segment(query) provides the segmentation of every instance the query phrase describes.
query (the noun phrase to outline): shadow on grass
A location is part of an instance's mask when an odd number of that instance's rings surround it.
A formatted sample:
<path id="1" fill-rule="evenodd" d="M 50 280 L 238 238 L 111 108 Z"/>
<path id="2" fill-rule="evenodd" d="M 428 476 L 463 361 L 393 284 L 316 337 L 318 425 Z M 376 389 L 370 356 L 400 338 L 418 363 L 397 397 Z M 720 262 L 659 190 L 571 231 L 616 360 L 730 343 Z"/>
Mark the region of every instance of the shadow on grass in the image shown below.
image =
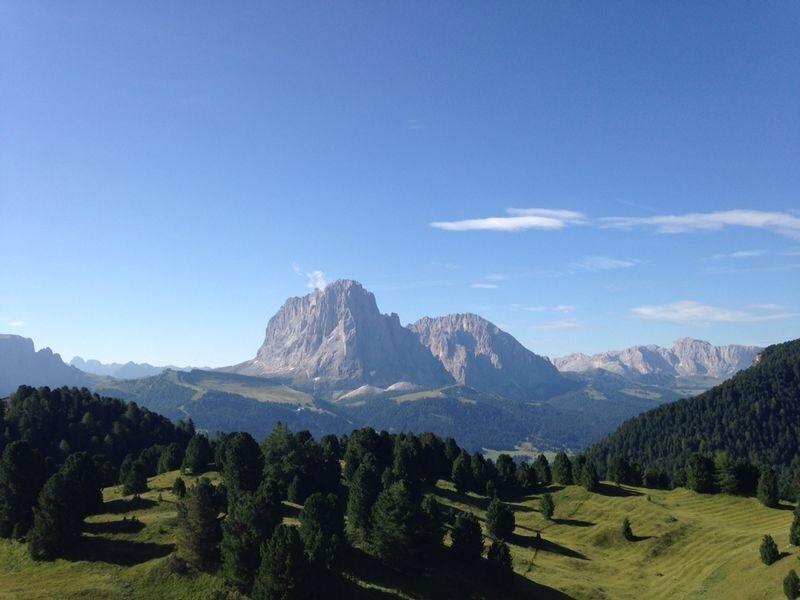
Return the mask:
<path id="1" fill-rule="evenodd" d="M 489 499 L 484 497 L 477 497 L 451 490 L 440 488 L 436 488 L 432 491 L 437 495 L 447 499 L 453 502 L 470 505 L 479 509 L 484 510 L 488 507 Z"/>
<path id="2" fill-rule="evenodd" d="M 628 489 L 605 483 L 600 483 L 598 487 L 597 493 L 601 495 L 612 497 L 630 497 L 643 496 L 643 493 L 637 491 Z"/>
<path id="3" fill-rule="evenodd" d="M 782 510 L 786 510 L 793 511 L 795 508 L 795 506 L 788 504 L 779 503 L 775 508 L 775 509 Z"/>
<path id="4" fill-rule="evenodd" d="M 121 519 L 123 520 L 95 522 L 86 522 L 82 525 L 84 531 L 95 534 L 119 534 L 136 533 L 140 531 L 145 527 L 144 523 L 137 520 L 129 519 Z"/>
<path id="5" fill-rule="evenodd" d="M 515 545 L 528 548 L 535 548 L 541 551 L 557 554 L 571 558 L 582 560 L 590 560 L 587 556 L 580 552 L 576 551 L 552 541 L 540 537 L 532 536 L 524 536 L 514 533 L 509 541 Z"/>
<path id="6" fill-rule="evenodd" d="M 76 561 L 101 562 L 123 566 L 131 566 L 168 555 L 173 549 L 173 544 L 162 544 L 124 540 L 114 540 L 102 537 L 95 537 L 83 536 L 78 544 L 63 557 L 67 560 Z"/>
<path id="7" fill-rule="evenodd" d="M 553 518 L 552 522 L 559 525 L 563 525 L 577 527 L 591 527 L 596 524 L 591 522 L 575 519 Z"/>
<path id="8" fill-rule="evenodd" d="M 633 535 L 630 540 L 630 541 L 635 543 L 638 542 L 644 541 L 650 539 L 651 539 L 655 536 L 643 536 Z"/>
<path id="9" fill-rule="evenodd" d="M 387 568 L 373 557 L 359 549 L 352 550 L 343 566 L 345 575 L 342 579 L 346 587 L 342 588 L 346 593 L 340 597 L 371 599 L 395 598 L 401 595 L 414 598 L 429 599 L 462 600 L 466 598 L 534 598 L 548 600 L 570 600 L 569 596 L 557 590 L 535 582 L 515 572 L 511 591 L 506 591 L 491 587 L 486 580 L 487 562 L 484 558 L 469 564 L 462 564 L 453 559 L 448 550 L 442 547 L 425 564 L 436 566 L 411 573 L 403 573 Z"/>
<path id="10" fill-rule="evenodd" d="M 140 497 L 135 497 L 127 499 L 118 499 L 105 502 L 98 514 L 120 514 L 135 510 L 145 510 L 153 507 L 158 504 L 156 501 Z"/>

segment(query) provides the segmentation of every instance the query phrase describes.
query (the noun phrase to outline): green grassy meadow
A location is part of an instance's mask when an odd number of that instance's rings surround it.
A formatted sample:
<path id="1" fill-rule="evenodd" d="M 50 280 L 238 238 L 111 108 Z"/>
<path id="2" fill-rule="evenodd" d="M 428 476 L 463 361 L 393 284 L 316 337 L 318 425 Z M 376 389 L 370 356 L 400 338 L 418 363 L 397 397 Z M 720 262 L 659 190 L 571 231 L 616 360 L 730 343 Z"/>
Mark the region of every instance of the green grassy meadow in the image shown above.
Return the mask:
<path id="1" fill-rule="evenodd" d="M 517 576 L 512 597 L 603 599 L 738 598 L 769 599 L 782 597 L 782 579 L 790 568 L 800 568 L 797 549 L 788 546 L 788 530 L 793 515 L 788 505 L 778 509 L 766 509 L 754 499 L 720 495 L 704 496 L 686 490 L 660 491 L 604 485 L 600 494 L 591 494 L 576 486 L 550 488 L 556 504 L 554 519 L 548 522 L 538 511 L 538 494 L 504 498 L 515 510 L 517 526 L 511 546 Z M 171 573 L 164 565 L 174 546 L 176 502 L 170 491 L 176 472 L 150 478 L 150 490 L 138 499 L 122 498 L 118 487 L 104 490 L 104 512 L 86 519 L 84 539 L 68 558 L 36 564 L 28 558 L 25 544 L 0 540 L 0 598 L 30 599 L 157 598 L 192 599 L 213 597 L 224 588 L 218 576 L 205 574 L 185 576 Z M 341 577 L 343 598 L 505 598 L 484 585 L 479 572 L 466 574 L 449 560 L 445 548 L 432 568 L 412 577 L 386 569 L 357 548 L 343 561 Z M 456 492 L 450 482 L 439 482 L 436 492 L 441 503 L 450 510 L 473 511 L 483 520 L 487 498 Z M 784 556 L 769 568 L 760 562 L 758 548 L 762 535 L 772 534 Z M 636 541 L 625 541 L 619 530 L 623 517 L 630 518 Z M 286 504 L 285 520 L 294 521 L 300 507 Z M 536 542 L 536 533 L 540 532 L 543 540 Z"/>

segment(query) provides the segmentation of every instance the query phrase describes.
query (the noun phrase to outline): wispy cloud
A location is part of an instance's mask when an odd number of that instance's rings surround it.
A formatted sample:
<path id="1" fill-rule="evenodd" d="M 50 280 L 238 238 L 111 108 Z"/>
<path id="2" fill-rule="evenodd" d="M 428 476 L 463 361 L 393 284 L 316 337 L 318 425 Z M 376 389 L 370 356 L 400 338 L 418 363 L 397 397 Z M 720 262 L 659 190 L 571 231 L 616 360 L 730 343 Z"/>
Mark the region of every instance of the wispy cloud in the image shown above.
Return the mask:
<path id="1" fill-rule="evenodd" d="M 491 281 L 504 281 L 510 279 L 509 275 L 502 273 L 491 273 L 486 275 L 485 279 Z"/>
<path id="2" fill-rule="evenodd" d="M 9 327 L 19 328 L 20 327 L 24 327 L 26 323 L 22 320 L 10 320 L 6 322 Z"/>
<path id="3" fill-rule="evenodd" d="M 518 307 L 522 310 L 528 312 L 533 312 L 537 313 L 542 312 L 548 312 L 565 314 L 570 312 L 575 308 L 570 305 L 556 305 L 554 306 L 542 306 Z"/>
<path id="4" fill-rule="evenodd" d="M 470 284 L 469 288 L 482 289 L 496 289 L 499 287 L 497 284 L 491 283 L 478 282 Z"/>
<path id="5" fill-rule="evenodd" d="M 315 270 L 307 272 L 303 270 L 294 262 L 292 266 L 293 271 L 298 275 L 306 278 L 306 285 L 308 289 L 313 289 L 323 290 L 327 285 L 327 280 L 323 271 L 321 270 Z"/>
<path id="6" fill-rule="evenodd" d="M 718 253 L 706 258 L 708 260 L 741 259 L 759 257 L 765 254 L 765 250 L 741 250 L 728 253 Z"/>
<path id="7" fill-rule="evenodd" d="M 717 231 L 730 227 L 740 227 L 764 230 L 790 237 L 800 239 L 800 217 L 789 212 L 767 211 L 744 209 L 664 215 L 638 216 L 614 216 L 592 219 L 580 212 L 562 209 L 530 208 L 508 208 L 505 216 L 494 216 L 452 221 L 438 221 L 430 223 L 431 227 L 451 231 L 468 231 L 481 230 L 510 232 L 530 229 L 559 230 L 574 225 L 590 225 L 605 229 L 631 230 L 641 228 L 648 228 L 664 234 L 688 233 L 702 231 Z"/>
<path id="8" fill-rule="evenodd" d="M 741 227 L 761 229 L 791 237 L 800 238 L 800 218 L 787 212 L 777 212 L 741 209 L 700 213 L 690 213 L 679 215 L 659 215 L 643 217 L 604 217 L 599 220 L 600 227 L 620 229 L 653 228 L 659 233 L 672 234 L 702 231 L 716 231 L 731 227 Z"/>
<path id="9" fill-rule="evenodd" d="M 664 321 L 686 325 L 708 325 L 713 323 L 734 322 L 738 323 L 780 320 L 800 316 L 796 313 L 784 312 L 776 312 L 773 304 L 751 305 L 742 309 L 727 308 L 710 305 L 695 301 L 684 300 L 665 304 L 640 306 L 632 308 L 630 312 L 635 317 L 642 319 Z"/>
<path id="10" fill-rule="evenodd" d="M 542 323 L 535 325 L 536 329 L 542 330 L 573 329 L 582 327 L 582 323 L 576 318 L 566 318 Z"/>
<path id="11" fill-rule="evenodd" d="M 619 259 L 603 256 L 587 256 L 573 263 L 573 266 L 586 270 L 593 271 L 602 271 L 634 267 L 642 262 L 637 259 Z"/>
<path id="12" fill-rule="evenodd" d="M 454 221 L 441 221 L 429 223 L 431 227 L 449 231 L 467 231 L 478 230 L 501 231 L 519 231 L 529 229 L 558 230 L 574 224 L 581 224 L 586 222 L 585 215 L 575 211 L 555 209 L 543 209 L 539 208 L 523 209 L 510 208 L 506 211 L 509 216 L 490 217 L 469 219 Z"/>

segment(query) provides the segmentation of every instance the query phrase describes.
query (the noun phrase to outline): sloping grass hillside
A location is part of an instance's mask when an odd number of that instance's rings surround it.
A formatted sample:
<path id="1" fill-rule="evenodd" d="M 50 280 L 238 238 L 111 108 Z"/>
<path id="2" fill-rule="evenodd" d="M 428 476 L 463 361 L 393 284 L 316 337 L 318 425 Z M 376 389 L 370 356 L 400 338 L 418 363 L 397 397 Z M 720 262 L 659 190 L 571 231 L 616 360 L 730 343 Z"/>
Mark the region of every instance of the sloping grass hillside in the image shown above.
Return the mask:
<path id="1" fill-rule="evenodd" d="M 720 495 L 706 496 L 684 490 L 658 491 L 603 484 L 600 494 L 591 494 L 576 486 L 550 488 L 556 505 L 553 521 L 546 520 L 538 511 L 539 494 L 505 498 L 514 508 L 517 525 L 511 547 L 517 575 L 513 597 L 610 599 L 733 598 L 771 599 L 782 597 L 782 579 L 791 567 L 800 569 L 797 550 L 787 545 L 792 506 L 768 510 L 753 499 Z M 176 471 L 149 479 L 150 490 L 137 499 L 123 498 L 117 486 L 104 491 L 104 511 L 87 519 L 83 541 L 68 558 L 42 563 L 30 561 L 25 545 L 5 540 L 0 541 L 0 598 L 35 599 L 153 598 L 164 599 L 214 598 L 223 588 L 220 577 L 204 574 L 187 576 L 171 573 L 167 565 L 174 547 L 176 502 L 170 491 Z M 419 575 L 410 576 L 387 570 L 362 551 L 353 551 L 345 561 L 342 574 L 343 592 L 349 598 L 499 598 L 498 593 L 485 586 L 479 572 L 467 575 L 449 560 L 445 547 L 435 565 Z M 478 495 L 457 493 L 449 482 L 440 482 L 435 492 L 448 511 L 473 511 L 483 521 L 488 500 Z M 758 548 L 763 534 L 771 534 L 785 555 L 769 568 L 760 562 Z M 623 539 L 620 521 L 627 516 L 633 526 L 634 542 Z M 294 521 L 300 507 L 286 505 L 285 520 Z"/>

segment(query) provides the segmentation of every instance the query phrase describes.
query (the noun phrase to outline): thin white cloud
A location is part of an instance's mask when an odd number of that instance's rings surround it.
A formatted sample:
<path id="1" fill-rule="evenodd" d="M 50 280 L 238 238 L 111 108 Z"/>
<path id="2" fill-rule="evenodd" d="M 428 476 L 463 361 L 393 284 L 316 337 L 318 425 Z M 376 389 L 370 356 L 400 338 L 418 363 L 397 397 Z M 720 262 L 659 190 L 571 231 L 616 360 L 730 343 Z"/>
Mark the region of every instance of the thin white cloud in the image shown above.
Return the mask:
<path id="1" fill-rule="evenodd" d="M 744 307 L 748 309 L 771 310 L 781 310 L 785 307 L 779 304 L 769 303 L 760 303 L 756 304 L 749 304 Z"/>
<path id="2" fill-rule="evenodd" d="M 661 215 L 642 217 L 604 217 L 599 220 L 599 226 L 603 228 L 628 229 L 641 228 L 652 228 L 661 233 L 671 234 L 701 231 L 718 231 L 728 227 L 743 227 L 761 229 L 791 237 L 800 238 L 800 218 L 787 212 L 777 212 L 741 209 L 700 213 L 690 213 L 679 215 Z"/>
<path id="3" fill-rule="evenodd" d="M 493 281 L 504 281 L 509 279 L 509 275 L 502 273 L 489 273 L 485 278 L 486 280 Z"/>
<path id="4" fill-rule="evenodd" d="M 606 229 L 630 230 L 640 228 L 649 228 L 661 233 L 671 234 L 704 231 L 717 231 L 730 227 L 741 227 L 759 229 L 794 238 L 800 239 L 800 218 L 791 212 L 766 211 L 743 209 L 637 217 L 615 216 L 591 219 L 581 212 L 562 209 L 532 208 L 508 208 L 505 216 L 494 216 L 453 221 L 438 221 L 430 223 L 431 227 L 451 231 L 472 231 L 476 230 L 499 231 L 520 231 L 529 229 L 558 230 L 574 225 L 591 225 Z"/>
<path id="5" fill-rule="evenodd" d="M 313 290 L 315 289 L 322 290 L 327 286 L 327 280 L 323 271 L 321 270 L 315 270 L 308 272 L 303 271 L 295 262 L 292 266 L 293 271 L 298 275 L 306 278 L 306 288 Z"/>
<path id="6" fill-rule="evenodd" d="M 684 300 L 665 304 L 640 306 L 632 308 L 630 312 L 635 317 L 642 319 L 664 321 L 686 325 L 708 325 L 714 323 L 734 322 L 739 323 L 779 320 L 796 317 L 798 313 L 776 312 L 772 309 L 756 308 L 752 304 L 750 309 L 734 309 L 714 306 L 695 301 Z"/>
<path id="7" fill-rule="evenodd" d="M 10 320 L 6 322 L 8 326 L 11 327 L 17 328 L 25 326 L 25 321 L 21 320 Z"/>
<path id="8" fill-rule="evenodd" d="M 593 271 L 602 271 L 628 268 L 633 267 L 641 263 L 638 259 L 619 259 L 603 256 L 587 256 L 573 263 L 573 266 L 586 270 Z"/>
<path id="9" fill-rule="evenodd" d="M 535 329 L 544 330 L 569 329 L 581 328 L 582 324 L 577 318 L 566 318 L 542 323 L 535 325 Z"/>
<path id="10" fill-rule="evenodd" d="M 741 250 L 728 253 L 718 253 L 711 256 L 706 260 L 741 259 L 758 257 L 765 254 L 765 250 Z"/>
<path id="11" fill-rule="evenodd" d="M 480 289 L 496 289 L 500 286 L 496 285 L 498 284 L 488 283 L 477 282 L 475 283 L 470 284 L 469 288 Z"/>
<path id="12" fill-rule="evenodd" d="M 541 306 L 521 307 L 521 311 L 522 310 L 529 312 L 549 312 L 566 314 L 572 311 L 574 307 L 570 305 L 557 305 L 555 306 Z"/>
<path id="13" fill-rule="evenodd" d="M 567 210 L 531 208 L 532 209 L 519 209 L 511 208 L 506 211 L 511 216 L 478 218 L 453 221 L 441 221 L 429 223 L 431 227 L 449 231 L 470 231 L 477 230 L 500 231 L 519 231 L 529 229 L 556 230 L 562 229 L 570 225 L 586 223 L 583 213 Z"/>

